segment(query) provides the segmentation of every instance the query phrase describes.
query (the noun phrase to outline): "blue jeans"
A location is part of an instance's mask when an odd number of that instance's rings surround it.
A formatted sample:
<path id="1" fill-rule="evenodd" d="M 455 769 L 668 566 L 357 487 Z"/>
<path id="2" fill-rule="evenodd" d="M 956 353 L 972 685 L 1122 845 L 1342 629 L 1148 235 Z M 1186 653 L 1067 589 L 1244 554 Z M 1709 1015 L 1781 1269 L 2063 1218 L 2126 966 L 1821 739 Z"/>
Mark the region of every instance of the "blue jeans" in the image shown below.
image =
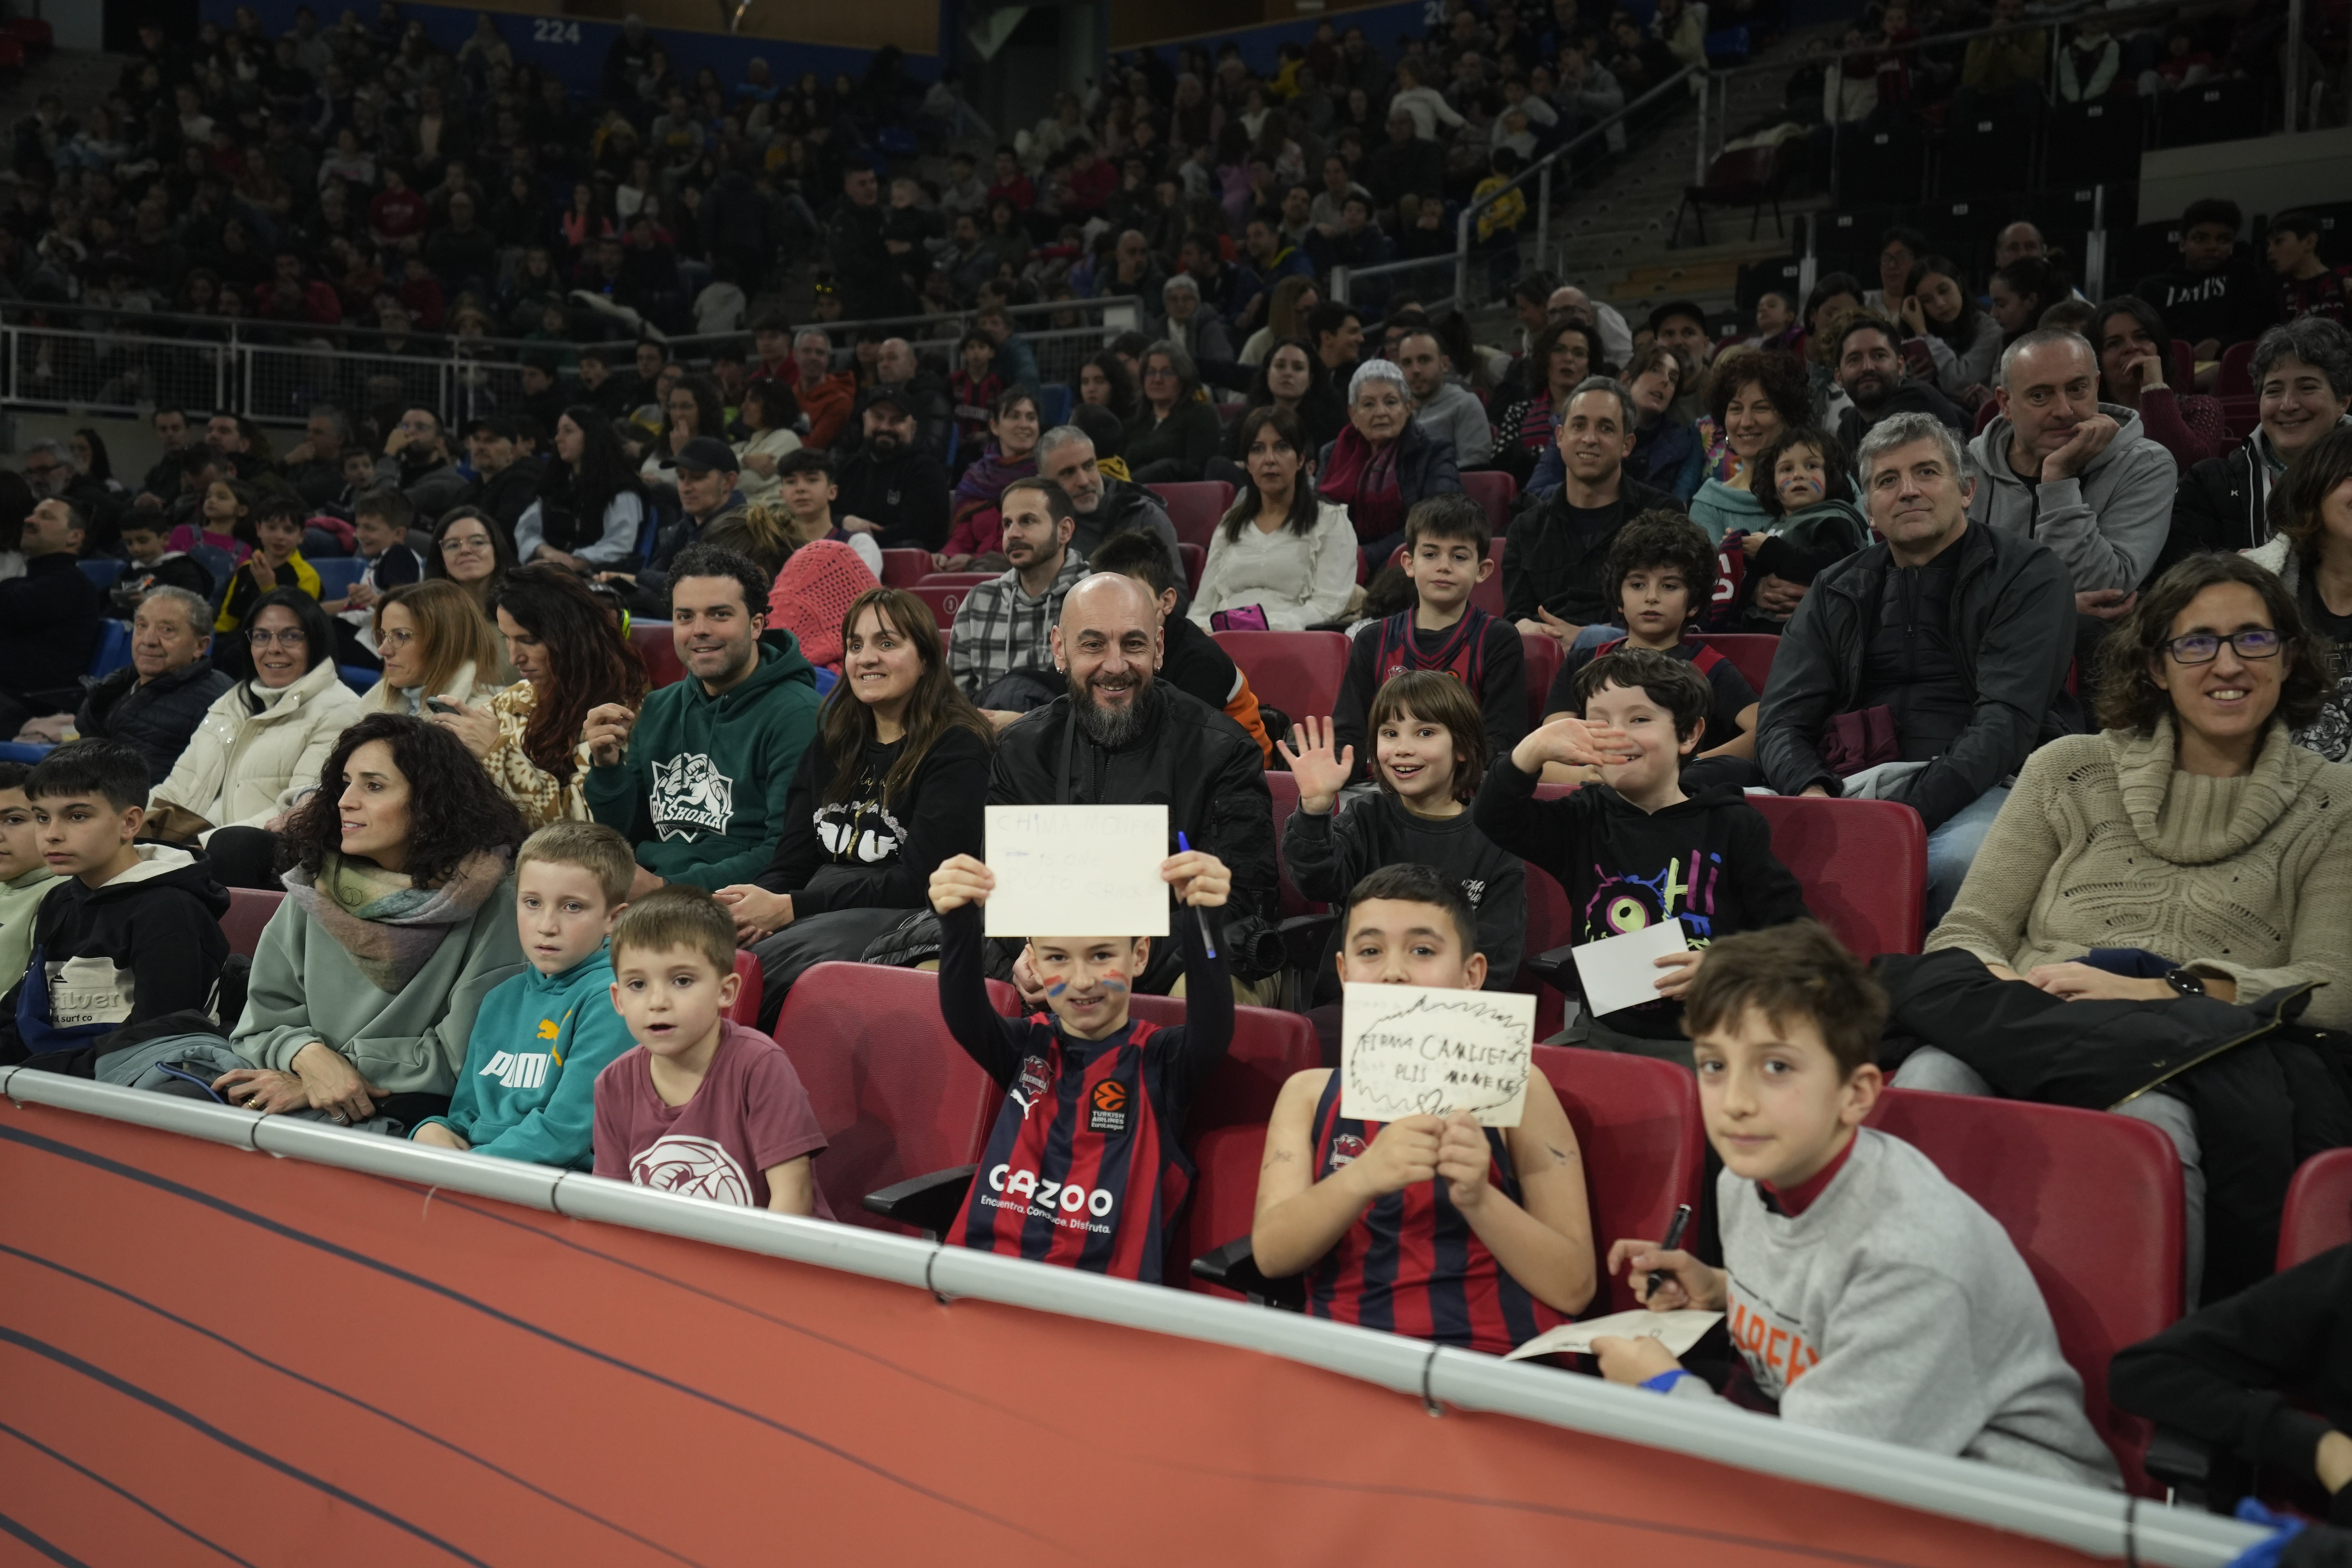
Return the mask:
<path id="1" fill-rule="evenodd" d="M 1927 835 L 1928 883 L 1926 913 L 1927 927 L 1932 931 L 1954 901 L 1969 867 L 2011 790 L 1997 784 Z"/>

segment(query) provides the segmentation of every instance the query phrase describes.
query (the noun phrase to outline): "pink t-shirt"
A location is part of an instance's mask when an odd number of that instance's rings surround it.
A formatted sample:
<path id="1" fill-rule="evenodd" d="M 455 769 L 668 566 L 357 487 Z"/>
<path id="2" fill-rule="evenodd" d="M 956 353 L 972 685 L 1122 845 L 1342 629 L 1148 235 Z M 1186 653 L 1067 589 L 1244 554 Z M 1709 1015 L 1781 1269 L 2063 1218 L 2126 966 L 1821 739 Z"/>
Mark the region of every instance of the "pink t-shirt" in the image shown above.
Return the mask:
<path id="1" fill-rule="evenodd" d="M 827 1142 L 788 1057 L 772 1039 L 755 1030 L 722 1019 L 720 1039 L 702 1084 L 687 1105 L 673 1108 L 664 1103 L 651 1083 L 648 1050 L 638 1045 L 605 1067 L 594 1084 L 593 1174 L 743 1206 L 765 1208 L 771 1199 L 766 1169 L 825 1150 Z M 821 1189 L 815 1194 L 815 1215 L 834 1218 Z"/>

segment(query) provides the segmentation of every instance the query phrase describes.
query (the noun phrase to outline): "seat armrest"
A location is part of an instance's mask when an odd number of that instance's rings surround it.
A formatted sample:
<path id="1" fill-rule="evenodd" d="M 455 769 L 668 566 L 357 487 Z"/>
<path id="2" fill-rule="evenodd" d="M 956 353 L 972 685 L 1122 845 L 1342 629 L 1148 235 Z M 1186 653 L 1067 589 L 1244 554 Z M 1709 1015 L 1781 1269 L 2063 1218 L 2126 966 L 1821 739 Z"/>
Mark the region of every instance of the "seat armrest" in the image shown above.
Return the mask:
<path id="1" fill-rule="evenodd" d="M 2141 1462 L 2150 1477 L 2173 1490 L 2179 1502 L 2224 1514 L 2233 1513 L 2237 1501 L 2247 1490 L 2244 1467 L 2231 1455 L 2203 1440 L 2179 1429 L 2158 1425 Z"/>
<path id="2" fill-rule="evenodd" d="M 1578 989 L 1575 984 L 1576 970 L 1572 955 L 1574 944 L 1564 944 L 1538 953 L 1528 954 L 1523 960 L 1523 968 L 1559 988 L 1574 994 Z"/>
<path id="3" fill-rule="evenodd" d="M 1328 911 L 1291 917 L 1282 921 L 1276 929 L 1284 944 L 1286 960 L 1290 967 L 1311 976 L 1320 973 L 1324 965 L 1324 951 L 1339 918 L 1337 912 Z"/>
<path id="4" fill-rule="evenodd" d="M 978 1166 L 967 1164 L 911 1177 L 863 1197 L 863 1206 L 869 1212 L 929 1234 L 943 1235 L 960 1212 Z"/>
<path id="5" fill-rule="evenodd" d="M 1250 1238 L 1244 1236 L 1193 1258 L 1190 1267 L 1193 1275 L 1204 1281 L 1241 1294 L 1252 1300 L 1293 1310 L 1303 1310 L 1305 1300 L 1304 1280 L 1297 1277 L 1269 1280 L 1255 1265 Z"/>

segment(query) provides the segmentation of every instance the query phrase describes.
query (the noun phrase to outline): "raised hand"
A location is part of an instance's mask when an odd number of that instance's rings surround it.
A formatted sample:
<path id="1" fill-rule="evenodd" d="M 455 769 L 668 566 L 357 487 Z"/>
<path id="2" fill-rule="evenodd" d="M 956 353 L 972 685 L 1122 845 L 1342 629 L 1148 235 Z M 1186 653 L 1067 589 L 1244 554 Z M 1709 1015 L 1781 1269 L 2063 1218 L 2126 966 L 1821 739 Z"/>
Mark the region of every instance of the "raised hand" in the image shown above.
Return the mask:
<path id="1" fill-rule="evenodd" d="M 993 876 L 985 864 L 971 856 L 960 854 L 944 860 L 932 873 L 929 887 L 930 902 L 935 911 L 943 915 L 967 904 L 983 905 L 993 888 Z"/>
<path id="2" fill-rule="evenodd" d="M 1277 741 L 1277 750 L 1288 764 L 1299 790 L 1301 809 L 1318 816 L 1332 811 L 1338 796 L 1353 776 L 1355 752 L 1350 746 L 1335 754 L 1335 726 L 1332 719 L 1306 717 L 1293 726 L 1291 746 Z"/>
<path id="3" fill-rule="evenodd" d="M 1191 907 L 1221 907 L 1227 901 L 1232 879 L 1228 868 L 1217 857 L 1202 850 L 1187 850 L 1164 859 L 1160 868 L 1160 877 L 1173 887 L 1180 902 Z"/>

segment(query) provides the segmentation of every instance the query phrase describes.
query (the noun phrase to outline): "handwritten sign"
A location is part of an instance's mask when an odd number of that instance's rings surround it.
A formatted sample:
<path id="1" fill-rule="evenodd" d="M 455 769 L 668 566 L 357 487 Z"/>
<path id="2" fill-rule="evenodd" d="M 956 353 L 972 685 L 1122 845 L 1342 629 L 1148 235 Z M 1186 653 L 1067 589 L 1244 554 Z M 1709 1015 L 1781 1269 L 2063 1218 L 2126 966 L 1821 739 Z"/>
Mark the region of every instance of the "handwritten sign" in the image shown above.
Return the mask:
<path id="1" fill-rule="evenodd" d="M 1687 1352 L 1724 1314 L 1718 1311 L 1686 1309 L 1661 1312 L 1638 1309 L 1560 1326 L 1523 1343 L 1502 1359 L 1513 1360 L 1553 1353 L 1591 1353 L 1592 1341 L 1600 1337 L 1650 1338 L 1659 1341 L 1669 1352 L 1678 1357 Z"/>
<path id="2" fill-rule="evenodd" d="M 1165 937 L 1170 931 L 1170 890 L 1158 870 L 1171 850 L 1167 805 L 992 805 L 985 808 L 985 860 L 997 883 L 984 908 L 984 931 L 989 937 L 1071 936 Z"/>
<path id="3" fill-rule="evenodd" d="M 1511 1127 L 1519 1124 L 1531 1051 L 1536 997 L 1526 994 L 1373 984 L 1349 984 L 1343 986 L 1342 1116 L 1386 1123 L 1410 1115 L 1470 1112 L 1483 1126 Z"/>
<path id="4" fill-rule="evenodd" d="M 1658 923 L 1572 948 L 1588 1014 L 1596 1017 L 1630 1006 L 1659 1000 L 1657 983 L 1664 973 L 1656 966 L 1657 958 L 1688 950 L 1688 944 L 1682 921 L 1671 918 Z"/>

